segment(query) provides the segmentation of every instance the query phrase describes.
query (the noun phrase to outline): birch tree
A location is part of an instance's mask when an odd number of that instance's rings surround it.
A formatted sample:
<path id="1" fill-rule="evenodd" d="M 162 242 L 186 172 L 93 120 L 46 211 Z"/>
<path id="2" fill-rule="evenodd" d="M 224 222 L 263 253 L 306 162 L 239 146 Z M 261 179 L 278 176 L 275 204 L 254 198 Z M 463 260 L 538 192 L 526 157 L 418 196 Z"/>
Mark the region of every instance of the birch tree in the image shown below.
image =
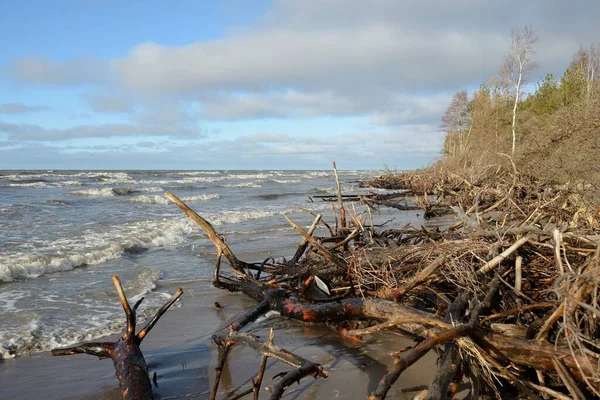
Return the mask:
<path id="1" fill-rule="evenodd" d="M 594 96 L 595 83 L 600 74 L 600 44 L 592 44 L 587 48 L 581 47 L 575 56 L 570 69 L 575 70 L 580 74 L 584 82 L 584 91 L 586 99 L 589 102 Z"/>
<path id="2" fill-rule="evenodd" d="M 514 28 L 511 33 L 510 48 L 509 54 L 505 58 L 501 71 L 501 77 L 515 89 L 512 119 L 512 154 L 514 155 L 516 148 L 516 123 L 517 111 L 522 87 L 527 81 L 529 74 L 539 66 L 532 60 L 535 53 L 534 47 L 538 40 L 537 36 L 529 26 Z"/>
<path id="3" fill-rule="evenodd" d="M 468 134 L 471 123 L 471 118 L 470 101 L 466 91 L 458 91 L 453 97 L 450 104 L 442 118 L 440 129 L 447 133 L 448 142 L 447 151 L 448 155 L 453 156 L 460 152 L 462 153 L 466 148 L 468 140 Z"/>

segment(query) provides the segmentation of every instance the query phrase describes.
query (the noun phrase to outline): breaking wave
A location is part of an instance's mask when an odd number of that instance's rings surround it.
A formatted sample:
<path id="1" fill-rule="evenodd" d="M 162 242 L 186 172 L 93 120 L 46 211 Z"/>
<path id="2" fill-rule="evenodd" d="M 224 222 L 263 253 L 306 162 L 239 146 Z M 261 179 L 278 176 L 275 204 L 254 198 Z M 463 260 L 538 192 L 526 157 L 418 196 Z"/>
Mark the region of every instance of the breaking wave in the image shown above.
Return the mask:
<path id="1" fill-rule="evenodd" d="M 69 192 L 70 195 L 87 196 L 103 197 L 114 196 L 119 196 L 130 195 L 136 192 L 138 190 L 131 188 L 113 188 L 108 187 L 104 188 L 99 188 L 89 189 Z"/>
<path id="2" fill-rule="evenodd" d="M 52 182 L 48 182 L 41 180 L 40 181 L 26 182 L 14 182 L 7 185 L 7 186 L 12 187 L 32 187 L 36 188 L 55 187 L 66 187 L 83 186 L 85 183 L 78 181 L 70 181 Z"/>
<path id="3" fill-rule="evenodd" d="M 144 195 L 142 196 L 137 196 L 129 199 L 130 202 L 166 205 L 171 203 L 168 199 L 162 196 L 158 195 Z M 217 194 L 202 194 L 204 195 L 181 197 L 181 200 L 188 203 L 200 202 L 209 200 L 218 199 L 220 196 Z"/>
<path id="4" fill-rule="evenodd" d="M 18 279 L 30 279 L 57 272 L 71 270 L 78 267 L 101 264 L 129 252 L 136 253 L 146 249 L 172 246 L 182 242 L 186 235 L 196 231 L 196 227 L 187 219 L 172 219 L 157 221 L 141 221 L 130 224 L 112 225 L 108 231 L 101 233 L 86 233 L 81 236 L 68 239 L 60 239 L 52 243 L 47 243 L 43 252 L 27 253 L 18 252 L 6 253 L 0 257 L 0 282 L 8 282 Z"/>
<path id="5" fill-rule="evenodd" d="M 223 187 L 242 188 L 259 188 L 262 186 L 261 185 L 255 182 L 241 182 L 243 183 L 232 184 L 222 185 Z"/>
<path id="6" fill-rule="evenodd" d="M 283 184 L 291 184 L 300 183 L 301 181 L 302 180 L 290 179 L 285 180 L 283 179 L 272 179 L 273 182 Z"/>
<path id="7" fill-rule="evenodd" d="M 88 291 L 88 299 L 84 302 L 73 303 L 74 309 L 64 309 L 53 315 L 52 320 L 57 319 L 63 321 L 58 325 L 48 319 L 36 310 L 22 310 L 17 313 L 17 321 L 10 326 L 0 326 L 0 359 L 6 359 L 21 355 L 50 350 L 54 348 L 63 347 L 121 332 L 123 328 L 123 319 L 122 310 L 112 304 L 106 304 L 105 295 L 95 300 Z M 164 301 L 170 297 L 169 293 L 155 292 L 157 283 L 162 277 L 161 271 L 153 268 L 143 267 L 142 271 L 136 275 L 135 279 L 127 283 L 125 289 L 129 294 L 129 302 L 135 302 L 145 295 L 145 300 L 138 312 L 138 318 L 142 320 L 150 318 L 158 309 Z M 52 303 L 57 301 L 62 303 L 67 301 L 55 293 L 40 293 L 40 301 Z M 19 300 L 23 298 L 16 296 L 13 300 Z M 181 305 L 179 301 L 175 304 L 176 308 Z"/>

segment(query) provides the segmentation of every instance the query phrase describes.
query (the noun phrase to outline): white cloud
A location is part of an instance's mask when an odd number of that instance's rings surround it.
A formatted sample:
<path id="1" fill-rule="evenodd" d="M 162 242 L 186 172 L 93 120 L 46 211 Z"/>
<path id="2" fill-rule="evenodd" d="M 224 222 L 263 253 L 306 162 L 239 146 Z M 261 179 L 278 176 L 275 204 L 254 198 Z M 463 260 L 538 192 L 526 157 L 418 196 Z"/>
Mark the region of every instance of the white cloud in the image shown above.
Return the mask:
<path id="1" fill-rule="evenodd" d="M 85 57 L 77 58 L 66 61 L 58 61 L 35 57 L 29 57 L 16 60 L 5 67 L 5 73 L 10 77 L 20 82 L 50 85 L 71 85 L 94 84 L 106 81 L 109 77 L 109 72 L 107 64 L 100 60 Z"/>
<path id="2" fill-rule="evenodd" d="M 300 31 L 284 28 L 255 32 L 211 42 L 199 42 L 185 47 L 169 47 L 148 43 L 138 46 L 125 58 L 116 62 L 113 68 L 122 84 L 133 89 L 188 94 L 214 89 L 225 90 L 268 90 L 272 88 L 294 88 L 298 90 L 331 90 L 352 92 L 366 88 L 386 88 L 390 90 L 454 85 L 481 76 L 482 71 L 489 72 L 499 64 L 505 40 L 496 34 L 473 34 L 449 31 L 443 34 L 408 28 L 393 24 L 374 23 L 369 25 L 350 28 L 330 28 L 317 31 Z M 439 66 L 444 65 L 443 74 Z"/>
<path id="3" fill-rule="evenodd" d="M 288 89 L 283 91 L 239 94 L 240 93 L 222 93 L 204 96 L 202 100 L 202 116 L 212 120 L 231 120 L 259 118 L 304 118 L 325 115 L 350 115 L 365 112 L 364 105 L 358 102 L 359 99 L 351 98 L 347 96 L 337 95 L 330 90 L 321 92 L 300 92 Z"/>
<path id="4" fill-rule="evenodd" d="M 69 139 L 96 138 L 140 136 L 168 136 L 174 138 L 188 138 L 192 137 L 197 138 L 203 137 L 204 133 L 200 129 L 187 128 L 179 126 L 170 126 L 146 124 L 124 123 L 97 124 L 95 125 L 82 125 L 66 128 L 46 128 L 36 124 L 17 124 L 5 123 L 0 121 L 0 133 L 6 134 L 9 140 L 28 141 L 53 141 Z"/>
<path id="5" fill-rule="evenodd" d="M 84 96 L 92 109 L 97 112 L 106 113 L 129 113 L 135 110 L 135 103 L 131 96 L 122 92 L 108 92 L 106 93 L 89 93 Z"/>
<path id="6" fill-rule="evenodd" d="M 476 87 L 496 73 L 507 50 L 510 29 L 528 23 L 540 36 L 536 59 L 542 64 L 538 74 L 562 72 L 579 46 L 600 39 L 600 2 L 585 0 L 511 0 L 488 2 L 477 0 L 274 0 L 270 11 L 253 26 L 243 30 L 234 30 L 219 39 L 196 41 L 184 46 L 171 46 L 154 42 L 140 43 L 120 58 L 111 60 L 82 57 L 64 61 L 35 58 L 18 59 L 4 67 L 4 73 L 11 79 L 22 84 L 44 84 L 85 90 L 87 103 L 96 113 L 115 113 L 128 122 L 84 125 L 57 129 L 34 123 L 0 123 L 0 132 L 13 141 L 54 141 L 73 138 L 146 137 L 143 148 L 164 149 L 166 159 L 180 167 L 188 160 L 198 159 L 198 152 L 184 142 L 188 138 L 202 137 L 207 131 L 197 128 L 207 123 L 224 131 L 239 121 L 254 119 L 292 119 L 300 124 L 313 117 L 354 117 L 363 122 L 343 135 L 298 137 L 276 129 L 263 129 L 254 122 L 252 128 L 238 128 L 239 139 L 224 140 L 228 135 L 206 136 L 201 145 L 203 162 L 219 163 L 235 158 L 241 167 L 257 167 L 256 160 L 272 166 L 301 167 L 302 160 L 310 160 L 327 168 L 331 159 L 393 164 L 393 159 L 424 159 L 434 157 L 441 147 L 442 136 L 438 131 L 439 120 L 453 93 L 459 90 Z M 35 105 L 0 105 L 0 113 L 13 114 L 37 111 Z M 160 144 L 153 141 L 162 135 L 180 139 L 174 144 Z M 142 160 L 132 147 L 129 160 Z M 87 155 L 90 149 L 70 149 Z"/>
<path id="7" fill-rule="evenodd" d="M 132 50 L 128 56 L 114 62 L 114 71 L 122 84 L 135 89 L 175 93 L 196 93 L 211 89 L 243 91 L 267 91 L 273 88 L 292 88 L 299 91 L 316 92 L 328 91 L 349 92 L 376 87 L 392 90 L 455 88 L 483 81 L 495 73 L 507 48 L 509 32 L 513 26 L 528 23 L 551 43 L 559 32 L 561 39 L 561 69 L 581 43 L 594 40 L 600 33 L 600 28 L 591 16 L 600 14 L 600 3 L 578 0 L 572 5 L 556 0 L 485 2 L 470 0 L 407 1 L 375 0 L 370 2 L 342 0 L 295 0 L 291 1 L 277 1 L 267 21 L 251 29 L 217 40 L 197 42 L 186 46 L 164 46 L 154 43 L 141 44 Z M 556 46 L 543 46 L 538 53 L 541 62 L 551 62 L 550 68 L 556 67 Z"/>
<path id="8" fill-rule="evenodd" d="M 31 113 L 43 111 L 51 110 L 51 108 L 46 106 L 35 106 L 18 103 L 5 103 L 0 105 L 0 114 L 5 114 L 10 115 Z"/>

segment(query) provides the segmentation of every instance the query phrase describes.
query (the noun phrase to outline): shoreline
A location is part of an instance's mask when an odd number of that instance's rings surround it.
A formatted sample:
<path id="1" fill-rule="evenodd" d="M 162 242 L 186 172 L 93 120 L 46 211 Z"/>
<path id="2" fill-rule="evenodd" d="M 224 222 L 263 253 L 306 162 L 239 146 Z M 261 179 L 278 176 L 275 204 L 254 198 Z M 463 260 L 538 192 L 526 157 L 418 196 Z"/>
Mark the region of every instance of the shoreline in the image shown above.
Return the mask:
<path id="1" fill-rule="evenodd" d="M 186 398 L 203 399 L 208 398 L 213 381 L 217 358 L 217 347 L 210 336 L 231 317 L 252 307 L 255 303 L 242 294 L 233 294 L 211 287 L 209 281 L 200 280 L 184 286 L 183 306 L 172 309 L 165 313 L 145 340 L 142 347 L 151 376 L 156 372 L 158 386 L 153 388 L 155 399 L 169 399 Z M 349 339 L 341 341 L 339 335 L 321 324 L 304 324 L 278 317 L 255 324 L 249 332 L 266 338 L 270 326 L 275 330 L 275 344 L 320 364 L 332 374 L 326 379 L 306 378 L 286 392 L 288 396 L 299 395 L 314 399 L 347 398 L 364 398 L 371 392 L 392 362 L 388 354 L 399 346 L 412 344 L 411 340 L 391 333 L 380 335 L 365 343 L 357 343 Z M 4 383 L 0 387 L 0 398 L 23 399 L 33 398 L 115 400 L 122 398 L 112 363 L 109 359 L 101 360 L 85 354 L 55 358 L 46 352 L 0 361 L 0 375 Z M 247 384 L 250 376 L 258 371 L 260 356 L 243 346 L 235 346 L 223 374 L 220 390 L 230 391 L 242 384 Z M 400 388 L 428 383 L 436 357 L 431 356 L 424 359 L 407 371 L 390 393 L 394 398 L 409 399 Z M 269 360 L 262 387 L 273 385 L 272 377 L 280 372 L 290 370 L 286 365 Z M 219 310 L 214 307 L 215 300 L 225 307 Z"/>
<path id="2" fill-rule="evenodd" d="M 441 361 L 436 371 L 437 352 L 430 350 L 447 342 L 442 359 L 456 355 L 456 370 L 447 382 L 456 391 L 471 368 L 481 371 L 491 365 L 490 377 L 469 374 L 471 392 L 485 391 L 510 396 L 529 389 L 552 390 L 503 371 L 502 364 L 553 374 L 552 361 L 559 357 L 567 374 L 581 380 L 576 371 L 593 376 L 595 372 L 579 365 L 590 360 L 566 348 L 552 326 L 561 317 L 560 292 L 547 291 L 547 275 L 568 277 L 572 293 L 589 293 L 600 252 L 589 244 L 597 243 L 595 219 L 576 220 L 579 212 L 591 212 L 574 193 L 548 186 L 542 191 L 533 182 L 521 181 L 515 169 L 476 175 L 465 170 L 467 178 L 443 169 L 399 176 L 398 184 L 430 218 L 453 213 L 454 223 L 443 231 L 409 226 L 377 232 L 350 213 L 351 225 L 347 228 L 341 192 L 338 183 L 339 223 L 334 205 L 335 232 L 328 226 L 332 238 L 312 236 L 290 221 L 291 225 L 314 246 L 309 250 L 301 245 L 296 253 L 306 257 L 289 263 L 284 260 L 247 263 L 253 253 L 234 255 L 211 225 L 168 192 L 166 197 L 173 201 L 201 227 L 237 275 L 220 274 L 216 287 L 243 292 L 243 296 L 214 288 L 211 279 L 184 282 L 183 307 L 167 312 L 142 346 L 151 378 L 156 372 L 158 385 L 154 389 L 155 398 L 208 398 L 214 379 L 218 352 L 211 335 L 217 331 L 220 347 L 244 342 L 223 328 L 231 323 L 264 342 L 273 328 L 276 345 L 305 360 L 291 364 L 331 373 L 327 379 L 303 378 L 299 385 L 291 384 L 286 395 L 318 399 L 343 398 L 411 398 L 402 393 L 403 388 L 424 385 L 447 394 L 448 387 L 436 382 L 454 367 Z M 40 398 L 40 389 L 27 385 L 44 379 L 59 385 L 58 398 L 121 398 L 109 362 L 102 371 L 86 361 L 56 362 L 50 372 L 48 359 L 43 355 L 18 362 L 0 364 L 0 373 L 16 385 L 0 393 L 12 398 Z M 217 398 L 234 396 L 247 388 L 258 371 L 260 355 L 243 346 L 233 346 L 223 370 Z M 269 360 L 261 390 L 284 380 L 272 380 L 290 368 L 281 363 Z M 344 291 L 345 295 L 317 299 L 315 290 L 322 278 L 331 281 L 333 290 Z M 395 326 L 424 339 L 415 346 L 412 339 L 380 331 Z M 591 277 L 585 281 L 571 275 L 573 264 Z M 156 289 L 172 293 L 175 283 L 170 282 Z M 561 197 L 568 201 L 569 210 L 553 202 Z M 366 325 L 345 325 L 350 320 L 368 321 Z M 96 372 L 103 378 L 90 383 L 90 372 Z M 248 326 L 250 312 L 262 316 Z M 269 319 L 269 309 L 286 317 Z M 283 254 L 292 254 L 293 248 L 277 249 Z M 249 270 L 265 272 L 261 280 Z M 537 309 L 555 309 L 551 316 Z M 326 239 L 337 245 L 322 246 Z M 78 370 L 73 376 L 65 366 Z M 289 276 L 301 276 L 294 284 Z M 400 357 L 390 356 L 390 352 L 399 351 Z M 490 379 L 493 374 L 503 388 Z M 578 333 L 583 337 L 591 333 L 584 330 Z M 510 228 L 529 223 L 524 229 Z M 73 377 L 80 380 L 75 390 Z M 370 327 L 373 320 L 381 323 Z"/>

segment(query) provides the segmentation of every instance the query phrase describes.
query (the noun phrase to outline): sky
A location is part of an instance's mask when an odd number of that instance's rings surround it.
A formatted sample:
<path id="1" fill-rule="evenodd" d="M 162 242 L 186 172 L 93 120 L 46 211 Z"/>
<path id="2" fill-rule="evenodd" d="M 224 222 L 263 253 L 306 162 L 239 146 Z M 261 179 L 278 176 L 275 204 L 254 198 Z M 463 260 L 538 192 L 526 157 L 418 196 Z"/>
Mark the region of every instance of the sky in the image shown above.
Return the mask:
<path id="1" fill-rule="evenodd" d="M 461 90 L 473 91 L 496 74 L 508 49 L 511 29 L 529 24 L 539 37 L 535 58 L 540 65 L 531 82 L 548 73 L 562 74 L 579 47 L 600 41 L 600 1 L 590 0 L 271 0 L 52 0 L 0 0 L 0 169 L 330 169 L 334 159 L 339 169 L 411 169 L 428 165 L 439 156 L 444 136 L 438 125 L 453 94 Z"/>

